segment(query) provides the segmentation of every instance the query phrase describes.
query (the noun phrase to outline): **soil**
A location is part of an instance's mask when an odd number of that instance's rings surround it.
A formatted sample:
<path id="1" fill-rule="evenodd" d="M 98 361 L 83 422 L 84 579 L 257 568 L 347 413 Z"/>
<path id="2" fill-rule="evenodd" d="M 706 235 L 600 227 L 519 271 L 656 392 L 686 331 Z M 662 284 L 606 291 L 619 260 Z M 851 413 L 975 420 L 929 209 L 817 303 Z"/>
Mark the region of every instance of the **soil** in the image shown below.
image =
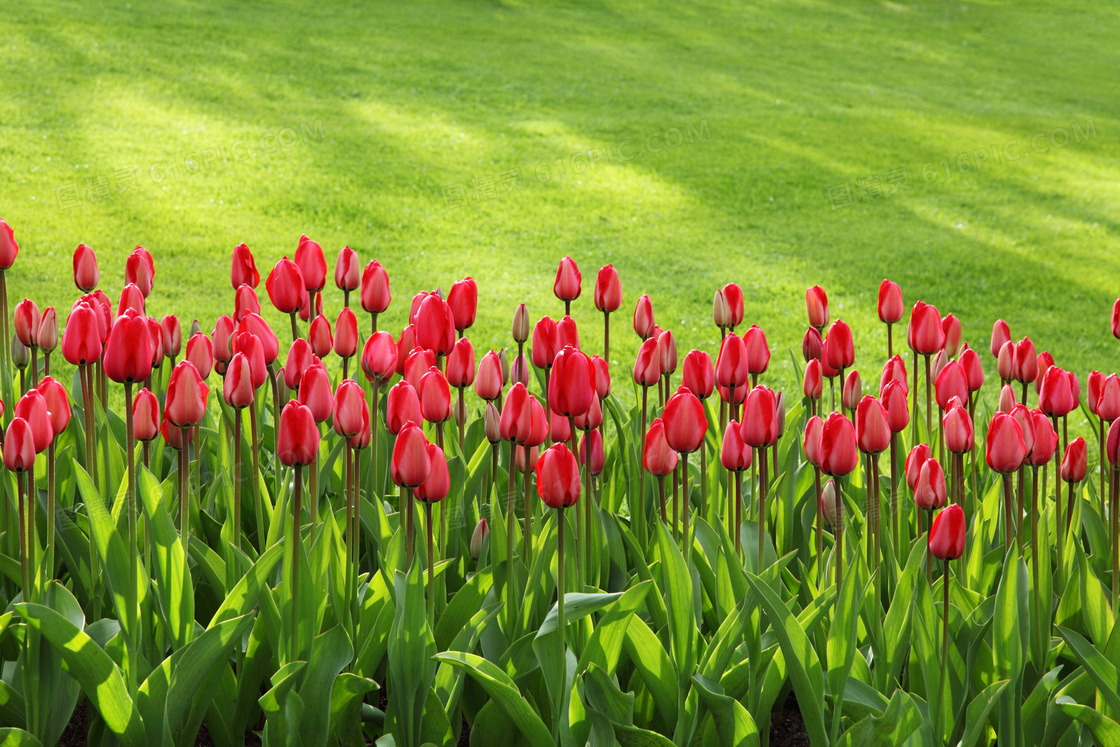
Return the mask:
<path id="1" fill-rule="evenodd" d="M 83 698 L 76 708 L 66 728 L 62 734 L 58 743 L 59 747 L 86 747 L 89 726 L 88 701 Z"/>
<path id="2" fill-rule="evenodd" d="M 771 747 L 809 747 L 810 743 L 796 698 L 791 692 L 785 703 L 774 708 L 771 716 L 770 739 L 769 743 Z"/>

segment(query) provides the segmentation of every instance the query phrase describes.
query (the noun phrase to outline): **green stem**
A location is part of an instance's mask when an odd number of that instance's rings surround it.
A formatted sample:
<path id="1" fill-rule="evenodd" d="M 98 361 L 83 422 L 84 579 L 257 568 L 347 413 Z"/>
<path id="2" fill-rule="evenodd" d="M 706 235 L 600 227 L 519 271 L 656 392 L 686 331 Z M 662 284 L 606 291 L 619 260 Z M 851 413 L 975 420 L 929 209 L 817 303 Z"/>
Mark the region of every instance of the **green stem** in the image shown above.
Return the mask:
<path id="1" fill-rule="evenodd" d="M 428 580 L 427 593 L 427 614 L 429 627 L 435 631 L 435 591 L 434 568 L 435 563 L 432 516 L 432 503 L 425 500 L 427 543 L 427 555 L 426 559 Z"/>
<path id="2" fill-rule="evenodd" d="M 127 595 L 128 612 L 131 624 L 131 633 L 125 637 L 129 664 L 128 671 L 129 693 L 136 693 L 138 661 L 137 654 L 140 642 L 138 601 L 136 595 L 138 576 L 137 514 L 136 509 L 134 462 L 134 424 L 132 404 L 132 382 L 124 383 L 125 392 L 127 488 L 128 529 L 129 551 L 129 574 L 130 584 Z"/>
<path id="3" fill-rule="evenodd" d="M 292 579 L 291 596 L 292 600 L 291 611 L 292 619 L 291 623 L 290 662 L 298 660 L 298 652 L 297 625 L 299 617 L 297 613 L 299 599 L 298 594 L 300 551 L 300 532 L 302 508 L 303 474 L 303 465 L 296 465 L 295 470 L 292 533 Z"/>
<path id="4" fill-rule="evenodd" d="M 559 664 L 563 669 L 562 682 L 566 681 L 566 624 L 564 600 L 565 592 L 565 563 L 564 559 L 565 539 L 565 525 L 564 508 L 557 509 L 558 529 L 557 606 Z M 557 688 L 558 695 L 555 720 L 557 724 L 562 720 L 559 713 L 559 706 L 563 701 L 562 688 Z"/>

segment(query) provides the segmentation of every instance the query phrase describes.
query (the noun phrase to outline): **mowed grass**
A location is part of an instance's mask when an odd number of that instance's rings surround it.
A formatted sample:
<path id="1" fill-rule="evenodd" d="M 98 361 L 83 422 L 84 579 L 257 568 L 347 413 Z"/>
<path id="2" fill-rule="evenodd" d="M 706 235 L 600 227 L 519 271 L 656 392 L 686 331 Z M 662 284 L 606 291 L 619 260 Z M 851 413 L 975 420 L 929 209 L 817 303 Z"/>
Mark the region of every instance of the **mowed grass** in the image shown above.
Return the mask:
<path id="1" fill-rule="evenodd" d="M 601 349 L 602 325 L 590 298 L 596 269 L 610 261 L 622 276 L 625 300 L 611 336 L 616 378 L 626 375 L 638 342 L 629 325 L 638 295 L 651 294 L 659 325 L 676 332 L 680 349 L 717 347 L 710 305 L 714 289 L 731 280 L 744 286 L 747 322 L 764 327 L 774 351 L 774 384 L 795 387 L 788 349 L 798 350 L 804 326 L 804 287 L 819 282 L 855 332 L 858 365 L 874 380 L 886 346 L 874 305 L 881 278 L 899 281 L 908 305 L 920 298 L 962 318 L 965 339 L 983 349 L 997 316 L 1078 373 L 1118 367 L 1107 315 L 1119 291 L 1120 17 L 1095 3 L 987 2 L 592 2 L 240 3 L 111 1 L 7 4 L 0 42 L 0 214 L 14 226 L 23 251 L 8 280 L 11 294 L 67 309 L 75 296 L 69 258 L 79 241 L 96 249 L 109 295 L 120 293 L 125 255 L 138 243 L 156 255 L 158 276 L 148 311 L 211 323 L 233 305 L 227 261 L 234 244 L 248 242 L 264 273 L 306 233 L 324 244 L 330 262 L 344 243 L 388 266 L 396 300 L 381 326 L 399 332 L 412 294 L 473 274 L 480 286 L 479 320 L 471 335 L 478 349 L 508 345 L 513 306 L 527 301 L 532 317 L 563 315 L 550 287 L 558 259 L 571 254 L 584 272 L 585 292 L 573 308 L 587 349 Z M 829 187 L 852 189 L 852 204 L 837 208 Z M 332 321 L 342 298 L 329 282 L 325 305 Z M 91 201 L 100 176 L 121 193 Z"/>

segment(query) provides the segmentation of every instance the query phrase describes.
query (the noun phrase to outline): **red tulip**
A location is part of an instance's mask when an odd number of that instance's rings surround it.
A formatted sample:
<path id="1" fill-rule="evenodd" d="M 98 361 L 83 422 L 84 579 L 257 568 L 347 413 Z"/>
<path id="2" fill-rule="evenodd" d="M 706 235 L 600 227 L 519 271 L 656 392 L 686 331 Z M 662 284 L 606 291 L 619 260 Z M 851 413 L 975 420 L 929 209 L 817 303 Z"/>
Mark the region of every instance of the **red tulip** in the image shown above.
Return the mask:
<path id="1" fill-rule="evenodd" d="M 228 363 L 233 354 L 232 343 L 235 327 L 233 320 L 228 315 L 220 315 L 216 321 L 212 339 L 215 361 L 221 363 Z"/>
<path id="2" fill-rule="evenodd" d="M 312 350 L 318 357 L 323 358 L 329 355 L 333 347 L 332 330 L 328 319 L 324 315 L 319 315 L 311 322 L 308 337 Z"/>
<path id="3" fill-rule="evenodd" d="M 715 374 L 716 380 L 721 387 L 744 387 L 747 382 L 749 373 L 746 356 L 746 348 L 742 339 L 736 335 L 728 335 L 723 341 L 717 361 Z"/>
<path id="4" fill-rule="evenodd" d="M 1009 413 L 1017 402 L 1014 391 L 1009 384 L 1005 384 L 1001 389 L 997 410 L 1001 412 Z"/>
<path id="5" fill-rule="evenodd" d="M 1120 378 L 1115 374 L 1111 374 L 1102 381 L 1097 404 L 1097 413 L 1103 420 L 1110 422 L 1120 419 Z"/>
<path id="6" fill-rule="evenodd" d="M 372 434 L 369 408 L 365 408 L 362 414 L 362 424 L 360 432 L 349 439 L 351 447 L 359 450 L 367 448 L 370 444 L 372 439 Z"/>
<path id="7" fill-rule="evenodd" d="M 154 369 L 160 366 L 164 356 L 164 352 L 162 340 L 162 332 L 158 321 L 153 317 L 148 317 L 146 321 L 149 330 L 149 334 L 152 344 L 152 351 L 151 368 Z"/>
<path id="8" fill-rule="evenodd" d="M 447 495 L 450 489 L 450 478 L 445 455 L 443 451 L 438 445 L 428 443 L 427 447 L 430 469 L 427 477 L 415 490 L 414 494 L 417 499 L 426 503 L 436 503 L 443 500 Z"/>
<path id="9" fill-rule="evenodd" d="M 813 327 L 808 327 L 802 340 L 802 349 L 804 361 L 817 360 L 822 359 L 823 353 L 823 340 L 819 331 Z"/>
<path id="10" fill-rule="evenodd" d="M 557 271 L 553 289 L 556 296 L 559 300 L 570 302 L 578 298 L 581 292 L 581 275 L 576 264 L 570 257 L 566 256 L 561 260 Z"/>
<path id="11" fill-rule="evenodd" d="M 181 351 L 182 343 L 182 337 L 181 328 L 178 319 L 173 315 L 165 315 L 159 323 L 164 353 L 169 357 L 176 358 Z"/>
<path id="12" fill-rule="evenodd" d="M 160 431 L 167 444 L 172 448 L 180 451 L 184 445 L 184 431 L 186 434 L 186 445 L 189 446 L 193 441 L 194 429 L 189 428 L 185 429 L 177 427 L 165 418 L 163 418 Z"/>
<path id="13" fill-rule="evenodd" d="M 529 419 L 529 425 L 528 436 L 521 444 L 527 447 L 534 447 L 543 444 L 550 434 L 551 430 L 551 421 L 540 402 L 536 397 L 529 395 L 528 399 Z M 570 439 L 570 429 L 565 429 Z"/>
<path id="14" fill-rule="evenodd" d="M 585 354 L 571 347 L 566 347 L 557 353 L 552 366 L 552 371 L 548 389 L 548 404 L 556 413 L 567 416 L 576 416 L 587 412 L 597 395 L 594 386 L 594 375 L 589 357 Z"/>
<path id="15" fill-rule="evenodd" d="M 752 460 L 752 448 L 743 441 L 740 436 L 741 427 L 738 422 L 731 420 L 724 433 L 721 451 L 721 462 L 724 468 L 730 471 L 741 472 L 750 468 Z"/>
<path id="16" fill-rule="evenodd" d="M 813 359 L 807 363 L 804 374 L 803 385 L 803 395 L 810 400 L 818 400 L 822 397 L 823 391 L 823 380 L 821 370 L 821 365 L 819 360 Z"/>
<path id="17" fill-rule="evenodd" d="M 36 451 L 34 447 L 34 436 L 30 426 L 26 420 L 17 416 L 9 424 L 4 438 L 3 459 L 5 467 L 9 470 L 15 472 L 25 472 L 33 469 L 36 455 Z M 4 236 L 3 229 L 7 229 L 7 225 L 0 221 L 0 259 L 4 254 L 3 240 Z"/>
<path id="18" fill-rule="evenodd" d="M 143 296 L 147 298 L 151 291 L 154 283 L 154 262 L 149 252 L 142 247 L 137 246 L 126 260 L 125 275 L 126 284 L 135 284 Z"/>
<path id="19" fill-rule="evenodd" d="M 58 342 L 58 328 L 57 315 L 55 307 L 51 306 L 44 309 L 39 326 L 36 342 L 38 348 L 48 353 L 52 352 L 57 348 Z"/>
<path id="20" fill-rule="evenodd" d="M 345 379 L 338 387 L 335 396 L 332 425 L 335 432 L 344 438 L 351 438 L 361 433 L 363 425 L 363 413 L 368 418 L 368 409 L 364 393 L 358 383 L 350 379 Z"/>
<path id="21" fill-rule="evenodd" d="M 753 447 L 765 448 L 776 444 L 779 435 L 778 430 L 777 402 L 772 390 L 762 386 L 752 388 L 746 397 L 740 429 L 740 437 L 747 444 Z"/>
<path id="22" fill-rule="evenodd" d="M 113 325 L 106 347 L 104 357 L 104 369 L 108 378 L 118 383 L 132 383 L 144 380 L 150 374 L 153 355 L 153 343 L 146 318 L 132 310 L 119 317 Z"/>
<path id="23" fill-rule="evenodd" d="M 1108 432 L 1106 442 L 1106 452 L 1108 460 L 1114 469 L 1120 469 L 1120 419 L 1113 421 Z"/>
<path id="24" fill-rule="evenodd" d="M 1026 449 L 1021 428 L 1013 416 L 998 412 L 993 416 L 988 430 L 986 442 L 986 460 L 989 467 L 997 472 L 1008 473 L 1016 471 L 1022 464 L 1026 455 Z"/>
<path id="25" fill-rule="evenodd" d="M 1086 401 L 1088 408 L 1092 414 L 1098 415 L 1098 404 L 1102 387 L 1105 379 L 1104 375 L 1093 369 L 1089 374 L 1087 380 L 1087 390 Z"/>
<path id="26" fill-rule="evenodd" d="M 211 339 L 204 333 L 198 332 L 188 340 L 186 350 L 186 359 L 194 365 L 203 379 L 207 379 L 214 367 L 214 357 Z"/>
<path id="27" fill-rule="evenodd" d="M 420 398 L 421 414 L 424 419 L 432 423 L 439 423 L 448 420 L 452 415 L 449 386 L 447 380 L 442 372 L 437 368 L 433 366 L 420 378 L 420 385 L 417 390 Z"/>
<path id="28" fill-rule="evenodd" d="M 235 307 L 234 320 L 240 322 L 244 316 L 251 313 L 259 315 L 261 312 L 261 306 L 255 290 L 250 286 L 245 284 L 236 288 L 235 295 Z"/>
<path id="29" fill-rule="evenodd" d="M 287 466 L 307 465 L 315 462 L 320 446 L 320 434 L 311 410 L 305 405 L 297 401 L 291 401 L 282 409 L 279 426 L 277 454 L 281 463 Z"/>
<path id="30" fill-rule="evenodd" d="M 446 376 L 450 386 L 458 388 L 467 387 L 474 383 L 476 372 L 473 346 L 466 337 L 459 339 L 447 359 L 446 368 Z"/>
<path id="31" fill-rule="evenodd" d="M 483 357 L 479 363 L 474 383 L 476 393 L 482 400 L 493 401 L 500 397 L 502 388 L 504 384 L 500 362 L 496 353 L 491 349 Z"/>
<path id="32" fill-rule="evenodd" d="M 578 330 L 575 322 L 571 317 L 566 315 L 556 325 L 557 340 L 556 345 L 557 352 L 565 347 L 572 347 L 578 350 L 579 346 Z"/>
<path id="33" fill-rule="evenodd" d="M 682 367 L 682 384 L 701 399 L 705 399 L 712 394 L 715 384 L 713 365 L 709 355 L 703 351 L 694 349 L 685 356 Z"/>
<path id="34" fill-rule="evenodd" d="M 508 367 L 509 373 L 509 382 L 518 383 L 528 386 L 530 375 L 528 358 L 524 355 L 520 355 L 516 357 L 511 367 L 505 361 L 504 348 L 500 357 L 503 364 L 503 373 Z"/>
<path id="35" fill-rule="evenodd" d="M 553 442 L 567 442 L 571 437 L 571 430 L 569 421 L 567 417 L 560 415 L 553 411 L 550 411 L 548 421 L 548 428 L 547 435 Z"/>
<path id="36" fill-rule="evenodd" d="M 962 407 L 955 407 L 947 411 L 943 418 L 943 425 L 945 436 L 946 447 L 951 453 L 961 454 L 969 452 L 974 448 L 974 431 L 972 421 L 966 409 Z"/>
<path id="37" fill-rule="evenodd" d="M 438 364 L 435 355 L 432 351 L 417 347 L 411 352 L 406 360 L 404 377 L 419 393 L 421 377 Z"/>
<path id="38" fill-rule="evenodd" d="M 314 294 L 315 303 L 314 304 L 314 312 L 312 312 L 312 296 L 306 289 L 302 289 L 300 304 L 298 311 L 299 318 L 303 321 L 308 322 L 314 316 L 322 315 L 322 295 L 319 293 Z"/>
<path id="39" fill-rule="evenodd" d="M 33 438 L 35 452 L 40 453 L 46 450 L 54 438 L 51 416 L 45 399 L 37 389 L 31 389 L 18 400 L 14 412 L 15 417 L 25 420 L 30 426 Z"/>
<path id="40" fill-rule="evenodd" d="M 708 424 L 703 405 L 697 397 L 690 392 L 682 389 L 669 398 L 664 411 L 663 418 L 666 439 L 670 447 L 675 451 L 687 454 L 698 450 L 707 431 Z"/>
<path id="41" fill-rule="evenodd" d="M 599 398 L 597 396 L 593 398 L 592 403 L 586 413 L 574 417 L 575 426 L 579 430 L 587 431 L 599 428 L 603 421 L 603 413 Z"/>
<path id="42" fill-rule="evenodd" d="M 591 358 L 593 373 L 594 386 L 597 396 L 601 401 L 610 395 L 611 387 L 611 381 L 608 363 L 606 360 L 594 354 Z"/>
<path id="43" fill-rule="evenodd" d="M 299 265 L 285 257 L 278 261 L 266 279 L 266 289 L 270 299 L 275 308 L 282 313 L 289 314 L 299 311 L 302 304 L 305 291 L 304 282 Z"/>
<path id="44" fill-rule="evenodd" d="M 427 480 L 431 471 L 431 457 L 428 451 L 428 443 L 420 427 L 414 423 L 410 422 L 404 425 L 397 436 L 391 460 L 391 478 L 397 486 L 416 489 Z"/>
<path id="45" fill-rule="evenodd" d="M 92 291 L 97 285 L 99 281 L 99 269 L 94 251 L 85 244 L 79 244 L 73 255 L 73 276 L 76 287 L 85 292 Z"/>
<path id="46" fill-rule="evenodd" d="M 911 449 L 905 461 L 905 465 L 904 470 L 908 487 L 912 491 L 916 490 L 917 483 L 920 476 L 920 471 L 923 464 L 932 457 L 932 451 L 927 444 L 921 443 Z"/>
<path id="47" fill-rule="evenodd" d="M 92 363 L 100 359 L 103 347 L 98 330 L 98 312 L 87 304 L 82 303 L 72 310 L 63 333 L 62 346 L 62 353 L 65 359 L 73 365 Z"/>
<path id="48" fill-rule="evenodd" d="M 990 351 L 993 357 L 998 357 L 1002 348 L 1005 343 L 1010 342 L 1010 332 L 1008 324 L 1004 320 L 1000 319 L 994 323 L 990 343 Z"/>
<path id="49" fill-rule="evenodd" d="M 1044 377 L 1046 373 L 1055 363 L 1053 356 L 1049 351 L 1044 351 L 1036 356 L 1036 374 L 1033 381 L 1036 394 L 1040 392 Z"/>
<path id="50" fill-rule="evenodd" d="M 13 265 L 18 253 L 18 245 L 15 240 L 13 229 L 2 219 L 0 219 L 0 271 L 4 271 L 8 269 Z"/>
<path id="51" fill-rule="evenodd" d="M 940 316 L 936 308 L 919 300 L 912 309 L 910 321 L 910 339 L 911 345 L 915 351 L 922 355 L 934 355 L 944 347 L 944 334 Z"/>
<path id="52" fill-rule="evenodd" d="M 172 371 L 168 385 L 164 415 L 174 426 L 185 427 L 198 425 L 205 415 L 209 388 L 203 381 L 196 368 L 188 361 L 181 361 Z"/>
<path id="53" fill-rule="evenodd" d="M 1083 438 L 1078 437 L 1068 445 L 1060 469 L 1062 479 L 1070 483 L 1076 483 L 1085 479 L 1087 468 L 1087 445 Z"/>
<path id="54" fill-rule="evenodd" d="M 814 415 L 807 421 L 803 441 L 803 447 L 805 451 L 807 460 L 815 466 L 819 467 L 819 455 L 820 437 L 823 427 L 823 420 L 819 417 Z"/>
<path id="55" fill-rule="evenodd" d="M 390 433 L 397 434 L 408 423 L 420 424 L 424 421 L 421 414 L 419 398 L 414 388 L 407 381 L 401 380 L 388 391 L 386 410 L 386 426 Z"/>
<path id="56" fill-rule="evenodd" d="M 316 359 L 309 343 L 304 338 L 296 338 L 290 347 L 283 370 L 284 380 L 287 387 L 292 390 L 298 390 L 303 373 Z"/>
<path id="57" fill-rule="evenodd" d="M 984 373 L 981 361 L 979 356 L 973 349 L 966 349 L 960 355 L 959 362 L 964 372 L 968 388 L 970 392 L 974 392 L 979 391 L 983 384 L 984 380 Z"/>
<path id="58" fill-rule="evenodd" d="M 659 340 L 655 337 L 648 337 L 640 347 L 634 364 L 633 377 L 636 384 L 645 387 L 655 386 L 659 382 L 661 374 Z"/>
<path id="59" fill-rule="evenodd" d="M 359 338 L 357 326 L 357 320 L 352 310 L 348 307 L 343 307 L 338 316 L 335 329 L 334 346 L 334 352 L 342 358 L 349 358 L 356 354 L 358 348 Z"/>
<path id="60" fill-rule="evenodd" d="M 1065 371 L 1056 366 L 1052 366 L 1046 374 L 1039 392 L 1039 409 L 1045 414 L 1052 417 L 1059 417 L 1066 416 L 1076 408 L 1077 403 L 1072 390 L 1072 381 Z"/>
<path id="61" fill-rule="evenodd" d="M 643 453 L 643 466 L 647 471 L 656 476 L 663 477 L 671 474 L 676 467 L 679 459 L 677 451 L 671 448 L 667 440 L 664 420 L 655 417 L 646 435 Z"/>
<path id="62" fill-rule="evenodd" d="M 1118 298 L 1113 307 L 1111 319 L 1111 326 L 1114 337 L 1120 338 L 1120 298 Z"/>
<path id="63" fill-rule="evenodd" d="M 236 409 L 240 409 L 252 405 L 254 398 L 254 387 L 249 359 L 242 353 L 236 353 L 230 361 L 223 382 L 223 396 L 227 404 Z"/>
<path id="64" fill-rule="evenodd" d="M 838 319 L 830 327 L 824 341 L 822 356 L 831 367 L 838 370 L 849 368 L 854 364 L 854 345 L 850 329 L 846 323 Z"/>
<path id="65" fill-rule="evenodd" d="M 929 533 L 928 544 L 930 554 L 939 559 L 946 560 L 953 560 L 959 558 L 964 552 L 966 528 L 963 509 L 958 504 L 952 504 L 936 515 Z"/>
<path id="66" fill-rule="evenodd" d="M 157 398 L 148 388 L 143 388 L 137 393 L 132 404 L 134 435 L 137 440 L 143 442 L 148 442 L 155 439 L 160 433 L 160 406 Z"/>
<path id="67" fill-rule="evenodd" d="M 231 286 L 236 290 L 244 285 L 254 289 L 258 286 L 260 278 L 252 253 L 245 243 L 236 246 L 233 251 L 231 265 Z"/>
<path id="68" fill-rule="evenodd" d="M 542 453 L 536 463 L 535 469 L 537 492 L 543 503 L 551 508 L 559 509 L 574 506 L 578 500 L 581 487 L 579 469 L 575 457 L 565 444 L 557 443 Z"/>
<path id="69" fill-rule="evenodd" d="M 930 458 L 923 463 L 919 471 L 919 475 L 914 492 L 915 503 L 921 508 L 931 510 L 944 506 L 946 501 L 946 484 L 944 472 L 938 460 Z"/>
<path id="70" fill-rule="evenodd" d="M 853 369 L 848 374 L 842 386 L 841 400 L 843 408 L 850 410 L 855 410 L 863 396 L 862 381 L 858 370 Z"/>
<path id="71" fill-rule="evenodd" d="M 767 370 L 770 360 L 770 352 L 763 330 L 753 324 L 743 335 L 748 370 L 750 374 L 755 375 L 763 373 Z"/>
<path id="72" fill-rule="evenodd" d="M 1014 345 L 1014 354 L 1012 376 L 1015 380 L 1022 382 L 1034 382 L 1038 370 L 1037 357 L 1034 344 L 1027 336 Z"/>
<path id="73" fill-rule="evenodd" d="M 879 401 L 869 395 L 860 400 L 856 409 L 856 434 L 859 450 L 868 454 L 878 454 L 886 450 L 890 444 L 891 430 L 889 426 L 887 411 Z"/>
<path id="74" fill-rule="evenodd" d="M 878 312 L 880 320 L 887 324 L 893 324 L 899 322 L 904 314 L 904 306 L 900 286 L 885 278 L 880 284 L 878 298 Z"/>
<path id="75" fill-rule="evenodd" d="M 387 309 L 391 301 L 391 295 L 389 277 L 383 266 L 376 260 L 371 260 L 364 269 L 361 282 L 361 303 L 364 310 L 370 313 L 382 313 Z"/>
<path id="76" fill-rule="evenodd" d="M 721 288 L 715 291 L 713 299 L 713 320 L 716 326 L 722 330 L 729 328 L 731 325 L 731 312 L 725 296 Z"/>
<path id="77" fill-rule="evenodd" d="M 1050 421 L 1044 414 L 1037 410 L 1031 410 L 1030 417 L 1032 448 L 1028 457 L 1028 462 L 1033 466 L 1039 467 L 1048 464 L 1053 458 L 1054 454 L 1058 447 L 1058 437 Z"/>
<path id="78" fill-rule="evenodd" d="M 728 307 L 728 322 L 725 326 L 732 328 L 732 329 L 742 323 L 744 318 L 744 298 L 740 286 L 734 283 L 728 283 L 720 291 Z"/>
<path id="79" fill-rule="evenodd" d="M 598 273 L 594 290 L 594 304 L 596 309 L 602 312 L 608 313 L 616 311 L 620 308 L 622 301 L 622 293 L 619 275 L 612 265 L 608 264 L 602 267 Z"/>
<path id="80" fill-rule="evenodd" d="M 818 285 L 814 285 L 806 290 L 805 294 L 809 326 L 819 330 L 824 328 L 828 324 L 829 318 L 828 301 L 824 290 Z"/>
<path id="81" fill-rule="evenodd" d="M 331 416 L 334 404 L 333 394 L 328 373 L 322 364 L 313 364 L 306 369 L 301 378 L 298 395 L 298 401 L 309 409 L 316 423 L 326 422 Z"/>
<path id="82" fill-rule="evenodd" d="M 244 354 L 250 365 L 250 375 L 254 390 L 260 388 L 268 378 L 267 365 L 264 358 L 263 348 L 259 339 L 255 335 L 245 332 L 237 335 L 234 339 L 233 351 Z"/>
<path id="83" fill-rule="evenodd" d="M 538 368 L 547 368 L 551 367 L 559 349 L 557 345 L 557 324 L 546 315 L 534 327 L 532 333 L 532 346 L 531 350 L 533 365 Z"/>
<path id="84" fill-rule="evenodd" d="M 819 451 L 820 468 L 825 473 L 834 477 L 846 475 L 853 471 L 858 464 L 858 454 L 854 428 L 850 420 L 839 413 L 834 412 L 829 414 L 822 427 Z"/>
<path id="85" fill-rule="evenodd" d="M 372 383 L 382 384 L 389 380 L 396 371 L 397 353 L 396 346 L 391 335 L 384 331 L 378 331 L 368 338 L 363 348 L 361 359 L 362 368 L 368 380 Z"/>
<path id="86" fill-rule="evenodd" d="M 478 297 L 477 285 L 473 278 L 469 276 L 453 284 L 448 294 L 447 302 L 451 309 L 453 315 L 455 327 L 460 333 L 474 324 L 476 316 Z"/>
<path id="87" fill-rule="evenodd" d="M 654 325 L 654 314 L 651 301 L 649 295 L 642 295 L 638 300 L 635 309 L 633 319 L 633 327 L 635 331 L 643 340 L 647 339 L 651 336 Z"/>
<path id="88" fill-rule="evenodd" d="M 25 298 L 16 305 L 13 318 L 13 324 L 16 336 L 25 347 L 32 348 L 37 347 L 37 340 L 41 319 L 41 314 L 36 304 L 31 300 Z"/>
<path id="89" fill-rule="evenodd" d="M 44 399 L 49 413 L 51 425 L 54 436 L 61 435 L 66 429 L 71 419 L 71 408 L 67 392 L 61 383 L 50 376 L 45 376 L 40 382 L 37 389 Z"/>
<path id="90" fill-rule="evenodd" d="M 359 259 L 357 253 L 348 246 L 344 246 L 338 255 L 334 275 L 334 280 L 337 288 L 345 292 L 359 289 L 361 271 Z"/>
<path id="91" fill-rule="evenodd" d="M 947 409 L 949 400 L 955 396 L 962 402 L 967 402 L 969 393 L 968 384 L 964 369 L 958 361 L 949 361 L 936 377 L 934 381 L 936 401 L 942 410 Z"/>
<path id="92" fill-rule="evenodd" d="M 1010 381 L 1015 379 L 1016 370 L 1015 363 L 1016 343 L 1008 341 L 1004 343 L 999 352 L 997 358 L 997 371 L 1001 379 L 1005 381 Z"/>
<path id="93" fill-rule="evenodd" d="M 327 269 L 327 265 L 321 245 L 305 235 L 302 235 L 295 253 L 295 262 L 299 267 L 307 291 L 313 293 L 320 291 L 325 287 Z"/>

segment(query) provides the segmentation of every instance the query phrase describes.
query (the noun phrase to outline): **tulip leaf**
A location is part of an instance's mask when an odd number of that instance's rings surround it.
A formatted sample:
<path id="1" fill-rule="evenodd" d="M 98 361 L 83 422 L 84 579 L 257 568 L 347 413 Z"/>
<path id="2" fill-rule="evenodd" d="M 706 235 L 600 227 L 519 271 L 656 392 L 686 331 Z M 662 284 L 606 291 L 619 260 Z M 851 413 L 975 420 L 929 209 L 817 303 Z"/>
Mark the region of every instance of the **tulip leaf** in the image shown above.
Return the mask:
<path id="1" fill-rule="evenodd" d="M 1058 631 L 1074 655 L 1114 713 L 1120 713 L 1120 673 L 1107 659 L 1103 654 L 1079 634 L 1062 626 L 1058 626 Z"/>
<path id="2" fill-rule="evenodd" d="M 0 747 L 42 747 L 42 743 L 31 733 L 20 728 L 10 727 L 0 728 Z"/>
<path id="3" fill-rule="evenodd" d="M 1075 703 L 1059 701 L 1057 705 L 1065 714 L 1074 718 L 1090 729 L 1097 745 L 1101 747 L 1120 747 L 1120 724 L 1090 707 Z"/>
<path id="4" fill-rule="evenodd" d="M 896 689 L 881 716 L 869 715 L 855 724 L 844 733 L 837 744 L 841 747 L 862 747 L 866 745 L 902 745 L 923 723 L 922 713 L 910 695 Z"/>
<path id="5" fill-rule="evenodd" d="M 963 737 L 957 747 L 973 747 L 978 744 L 988 728 L 989 717 L 990 713 L 1009 683 L 1009 680 L 1001 680 L 991 684 L 973 698 L 967 709 L 965 720 L 966 726 Z"/>
<path id="6" fill-rule="evenodd" d="M 194 591 L 181 540 L 167 509 L 158 482 L 150 472 L 141 465 L 137 477 L 138 491 L 152 539 L 152 552 L 158 583 L 157 598 L 172 639 L 175 648 L 181 648 L 189 643 L 194 631 Z"/>
<path id="7" fill-rule="evenodd" d="M 824 722 L 824 676 L 819 659 L 803 629 L 774 591 L 755 574 L 747 573 L 748 582 L 769 619 L 780 644 L 798 700 L 802 704 L 802 713 L 810 740 L 815 744 L 828 744 L 828 737 Z"/>
<path id="8" fill-rule="evenodd" d="M 697 647 L 698 623 L 694 608 L 694 594 L 691 574 L 682 554 L 663 523 L 657 523 L 657 545 L 662 561 L 663 590 L 666 597 L 672 656 L 677 669 L 678 684 L 681 689 L 685 688 L 690 677 L 694 673 L 697 659 Z"/>
<path id="9" fill-rule="evenodd" d="M 652 581 L 642 581 L 625 591 L 596 624 L 589 640 L 581 655 L 577 671 L 584 672 L 591 663 L 595 663 L 609 675 L 614 675 L 630 623 L 633 615 L 646 598 L 653 585 Z"/>
<path id="10" fill-rule="evenodd" d="M 719 744 L 729 747 L 756 747 L 759 743 L 759 734 L 756 724 L 744 707 L 737 701 L 725 694 L 719 684 L 700 675 L 694 675 L 692 679 L 696 686 L 699 697 L 712 716 L 719 739 Z"/>
<path id="11" fill-rule="evenodd" d="M 59 651 L 70 675 L 80 684 L 84 693 L 101 716 L 109 730 L 118 737 L 122 744 L 142 746 L 145 742 L 144 723 L 128 693 L 122 673 L 106 652 L 85 633 L 56 611 L 38 604 L 20 603 L 15 608 L 23 620 L 40 633 Z"/>
<path id="12" fill-rule="evenodd" d="M 624 645 L 632 664 L 648 690 L 655 704 L 657 711 L 667 723 L 671 724 L 676 721 L 678 709 L 676 671 L 661 642 L 640 617 L 634 615 L 629 624 Z"/>
<path id="13" fill-rule="evenodd" d="M 495 665 L 479 656 L 463 652 L 447 652 L 435 655 L 435 659 L 463 669 L 479 684 L 513 722 L 532 747 L 555 747 L 556 743 L 545 724 L 521 694 L 517 686 L 509 676 Z"/>

